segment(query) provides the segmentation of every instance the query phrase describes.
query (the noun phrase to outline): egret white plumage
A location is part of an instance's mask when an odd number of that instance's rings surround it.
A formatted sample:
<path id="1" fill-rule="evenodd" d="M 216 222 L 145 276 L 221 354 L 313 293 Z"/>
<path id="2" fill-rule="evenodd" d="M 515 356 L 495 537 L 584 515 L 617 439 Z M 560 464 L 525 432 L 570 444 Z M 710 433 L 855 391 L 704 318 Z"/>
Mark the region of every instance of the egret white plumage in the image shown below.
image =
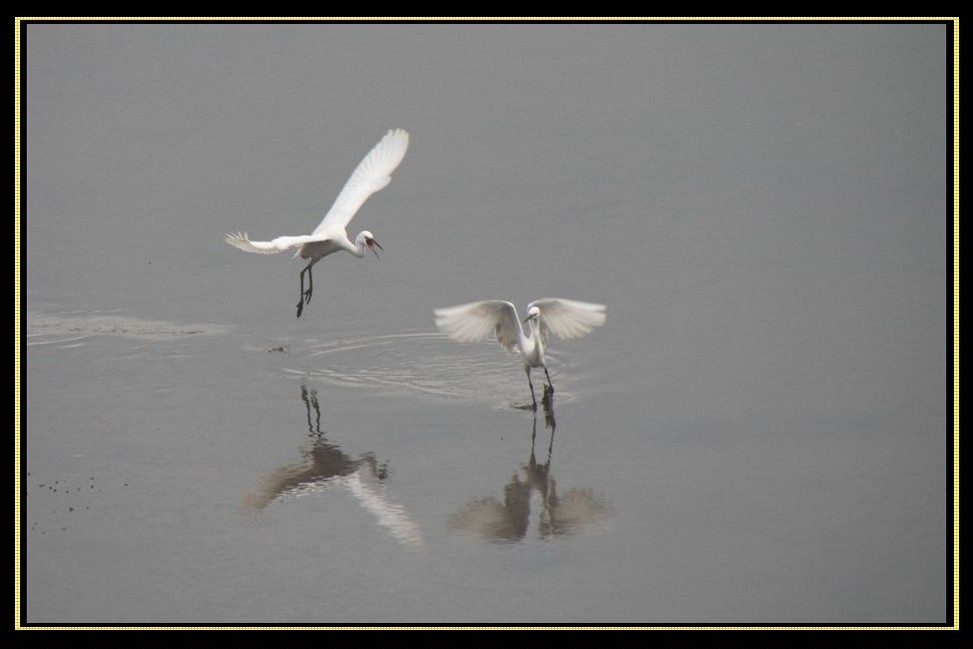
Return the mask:
<path id="1" fill-rule="evenodd" d="M 344 250 L 358 257 L 364 257 L 368 248 L 378 257 L 376 247 L 383 250 L 370 231 L 364 230 L 358 234 L 353 243 L 348 237 L 346 230 L 348 224 L 369 196 L 387 186 L 391 180 L 391 174 L 401 162 L 408 148 L 409 134 L 403 129 L 390 130 L 360 162 L 338 195 L 335 201 L 323 219 L 310 235 L 280 236 L 269 241 L 251 241 L 246 233 L 237 232 L 225 235 L 226 242 L 244 251 L 265 254 L 275 254 L 294 247 L 300 247 L 295 256 L 309 260 L 300 275 L 300 299 L 297 305 L 297 317 L 301 316 L 304 305 L 309 303 L 313 292 L 313 278 L 311 272 L 313 265 L 322 258 L 339 250 Z M 304 290 L 304 273 L 308 274 L 308 290 Z"/>
<path id="2" fill-rule="evenodd" d="M 606 306 L 599 304 L 556 298 L 544 298 L 528 303 L 526 318 L 521 322 L 513 303 L 501 300 L 487 300 L 434 310 L 438 329 L 453 339 L 462 342 L 474 342 L 486 340 L 493 334 L 501 345 L 511 351 L 518 350 L 524 363 L 535 411 L 536 400 L 530 375 L 531 368 L 543 367 L 551 393 L 554 389 L 545 361 L 545 350 L 548 334 L 552 333 L 563 339 L 577 338 L 585 335 L 606 321 Z M 525 333 L 521 323 L 531 323 L 529 332 Z"/>

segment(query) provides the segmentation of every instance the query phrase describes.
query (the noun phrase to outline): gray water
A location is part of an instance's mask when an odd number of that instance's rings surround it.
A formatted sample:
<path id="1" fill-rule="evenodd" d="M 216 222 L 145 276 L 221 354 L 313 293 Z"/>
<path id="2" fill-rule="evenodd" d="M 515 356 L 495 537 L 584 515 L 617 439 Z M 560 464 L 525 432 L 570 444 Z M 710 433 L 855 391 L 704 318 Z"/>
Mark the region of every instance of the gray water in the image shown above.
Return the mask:
<path id="1" fill-rule="evenodd" d="M 509 623 L 872 623 L 943 623 L 951 616 L 948 351 L 947 33 L 943 25 L 850 24 L 384 25 L 32 24 L 26 36 L 26 392 L 23 611 L 27 623 Z M 552 408 L 533 415 L 521 362 L 494 343 L 458 344 L 435 332 L 432 309 L 485 298 L 509 299 L 519 306 L 548 295 L 605 303 L 608 323 L 581 340 L 551 340 Z M 370 229 L 385 249 L 380 260 L 337 253 L 315 266 L 315 294 L 300 320 L 294 317 L 300 260 L 244 254 L 222 242 L 224 233 L 241 229 L 257 239 L 311 232 L 362 155 L 394 126 L 410 130 L 411 147 L 389 186 L 368 200 L 348 230 Z"/>

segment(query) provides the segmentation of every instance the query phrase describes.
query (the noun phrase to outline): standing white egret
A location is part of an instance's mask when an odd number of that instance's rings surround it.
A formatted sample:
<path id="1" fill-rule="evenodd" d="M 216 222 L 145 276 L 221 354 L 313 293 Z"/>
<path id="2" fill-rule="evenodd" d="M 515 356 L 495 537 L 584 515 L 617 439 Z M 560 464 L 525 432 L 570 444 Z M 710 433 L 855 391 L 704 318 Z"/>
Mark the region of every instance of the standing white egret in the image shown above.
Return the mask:
<path id="1" fill-rule="evenodd" d="M 554 389 L 545 362 L 545 347 L 548 333 L 567 339 L 581 337 L 606 321 L 605 305 L 555 298 L 543 298 L 528 304 L 527 317 L 522 321 L 531 323 L 530 332 L 525 334 L 514 304 L 501 300 L 487 300 L 446 308 L 435 309 L 436 324 L 440 331 L 459 342 L 474 342 L 487 340 L 492 333 L 505 349 L 518 350 L 524 363 L 535 411 L 536 401 L 530 375 L 531 368 L 543 367 L 551 393 Z"/>
<path id="2" fill-rule="evenodd" d="M 244 251 L 265 254 L 275 254 L 293 247 L 301 246 L 295 255 L 309 260 L 300 275 L 301 289 L 300 299 L 297 305 L 297 317 L 301 316 L 304 305 L 310 302 L 313 290 L 312 266 L 320 259 L 339 250 L 345 250 L 358 257 L 365 257 L 366 247 L 379 257 L 375 247 L 382 248 L 368 229 L 359 233 L 352 244 L 345 230 L 348 224 L 369 196 L 387 186 L 391 179 L 391 174 L 402 161 L 409 144 L 409 134 L 403 129 L 389 130 L 358 165 L 338 195 L 334 203 L 321 222 L 310 235 L 280 236 L 270 241 L 251 241 L 246 233 L 230 233 L 225 236 L 226 242 Z M 308 290 L 304 290 L 304 273 L 308 274 Z"/>

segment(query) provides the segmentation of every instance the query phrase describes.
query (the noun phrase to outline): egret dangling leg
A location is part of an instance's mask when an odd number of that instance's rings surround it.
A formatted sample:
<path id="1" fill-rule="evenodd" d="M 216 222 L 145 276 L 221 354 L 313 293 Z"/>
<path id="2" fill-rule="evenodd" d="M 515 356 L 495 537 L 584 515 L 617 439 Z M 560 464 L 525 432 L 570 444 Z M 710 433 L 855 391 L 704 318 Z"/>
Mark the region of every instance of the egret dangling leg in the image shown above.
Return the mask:
<path id="1" fill-rule="evenodd" d="M 311 264 L 309 264 L 300 272 L 300 292 L 299 301 L 296 305 L 297 311 L 296 317 L 300 318 L 305 304 L 305 299 L 307 294 L 304 289 L 304 274 L 309 272 Z"/>
<path id="2" fill-rule="evenodd" d="M 308 288 L 304 294 L 304 300 L 305 304 L 309 304 L 313 291 L 313 280 L 312 267 L 315 262 L 313 261 L 307 265 L 306 269 L 308 276 Z"/>
<path id="3" fill-rule="evenodd" d="M 300 318 L 302 314 L 304 305 L 309 304 L 313 291 L 313 281 L 312 268 L 318 259 L 312 259 L 300 273 L 300 299 L 297 305 L 297 317 Z M 304 275 L 306 272 L 308 276 L 308 289 L 304 291 Z"/>
<path id="4" fill-rule="evenodd" d="M 545 375 L 546 375 L 548 383 L 548 387 L 550 388 L 550 392 L 553 394 L 554 393 L 554 389 L 548 370 L 546 366 L 544 366 Z"/>

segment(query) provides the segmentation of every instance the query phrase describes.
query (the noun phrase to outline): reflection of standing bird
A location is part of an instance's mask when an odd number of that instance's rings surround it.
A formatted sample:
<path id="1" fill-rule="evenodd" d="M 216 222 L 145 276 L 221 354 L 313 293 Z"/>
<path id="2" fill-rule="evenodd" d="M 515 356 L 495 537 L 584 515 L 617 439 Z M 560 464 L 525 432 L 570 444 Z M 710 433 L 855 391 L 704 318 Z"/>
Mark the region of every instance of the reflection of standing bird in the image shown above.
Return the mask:
<path id="1" fill-rule="evenodd" d="M 435 310 L 437 328 L 459 342 L 473 342 L 487 340 L 493 333 L 498 342 L 508 350 L 518 350 L 524 362 L 535 411 L 536 401 L 530 376 L 530 368 L 543 367 L 551 393 L 553 388 L 545 361 L 545 347 L 548 333 L 567 339 L 580 337 L 605 323 L 606 317 L 604 305 L 557 298 L 543 298 L 528 304 L 527 316 L 523 321 L 532 323 L 529 333 L 525 334 L 515 307 L 511 302 L 499 300 L 488 300 Z"/>
<path id="2" fill-rule="evenodd" d="M 519 542 L 528 537 L 531 525 L 531 501 L 540 506 L 534 517 L 538 538 L 545 539 L 552 536 L 562 536 L 586 532 L 598 532 L 610 526 L 614 514 L 611 508 L 590 489 L 570 489 L 562 496 L 558 494 L 556 482 L 550 472 L 555 423 L 552 403 L 544 398 L 545 424 L 551 434 L 545 463 L 540 463 L 535 459 L 534 447 L 537 419 L 535 414 L 532 430 L 530 459 L 504 484 L 502 501 L 492 497 L 474 499 L 467 502 L 462 509 L 449 518 L 449 528 L 458 533 L 495 542 Z"/>
<path id="3" fill-rule="evenodd" d="M 389 131 L 358 165 L 322 221 L 310 235 L 290 236 L 281 236 L 269 241 L 251 241 L 246 233 L 233 233 L 225 235 L 226 242 L 244 251 L 265 254 L 274 254 L 290 248 L 300 246 L 295 256 L 310 260 L 300 274 L 301 288 L 300 300 L 297 305 L 297 317 L 301 316 L 304 305 L 310 302 L 313 290 L 312 266 L 320 259 L 339 250 L 345 250 L 358 257 L 364 257 L 366 248 L 378 256 L 375 247 L 382 248 L 368 230 L 361 231 L 353 242 L 349 240 L 346 230 L 348 224 L 369 196 L 387 186 L 391 179 L 391 174 L 403 160 L 409 143 L 409 134 L 403 129 L 394 129 Z M 304 290 L 304 273 L 308 274 L 308 290 Z"/>

